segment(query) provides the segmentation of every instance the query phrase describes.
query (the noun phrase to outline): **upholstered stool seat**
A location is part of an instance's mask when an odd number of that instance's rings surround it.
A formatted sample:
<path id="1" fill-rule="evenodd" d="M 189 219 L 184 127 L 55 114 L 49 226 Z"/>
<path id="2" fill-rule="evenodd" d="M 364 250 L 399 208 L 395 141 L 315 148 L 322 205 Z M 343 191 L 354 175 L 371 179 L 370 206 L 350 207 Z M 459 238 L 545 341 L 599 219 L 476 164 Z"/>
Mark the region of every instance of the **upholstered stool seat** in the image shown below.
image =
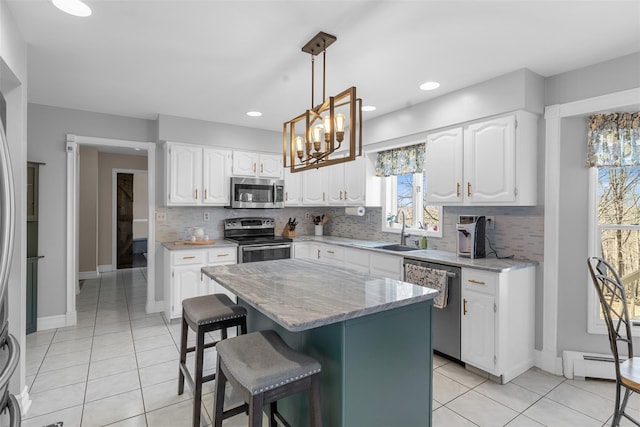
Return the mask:
<path id="1" fill-rule="evenodd" d="M 225 294 L 214 294 L 182 300 L 182 323 L 180 352 L 179 375 L 178 394 L 183 394 L 185 378 L 193 391 L 194 397 L 193 420 L 193 426 L 200 426 L 202 384 L 216 378 L 216 373 L 203 377 L 203 370 L 204 350 L 217 345 L 220 341 L 205 344 L 205 333 L 217 330 L 221 331 L 222 340 L 227 338 L 227 328 L 234 327 L 240 327 L 242 335 L 247 333 L 246 321 L 246 309 L 235 303 Z M 186 354 L 195 351 L 195 366 L 193 379 L 186 366 Z M 187 339 L 189 327 L 196 333 L 196 346 L 187 348 Z"/>
<path id="2" fill-rule="evenodd" d="M 322 425 L 320 403 L 319 380 L 321 369 L 320 363 L 311 357 L 291 349 L 275 331 L 268 330 L 248 334 L 221 341 L 217 346 L 218 360 L 217 364 L 218 374 L 215 390 L 214 403 L 214 427 L 220 427 L 223 420 L 241 412 L 249 411 L 249 427 L 262 426 L 262 414 L 264 406 L 268 404 L 269 426 L 275 427 L 276 417 L 283 425 L 287 425 L 277 410 L 277 400 L 302 391 L 308 390 L 311 426 L 318 427 Z M 227 411 L 223 411 L 225 386 L 227 381 L 238 391 L 246 403 L 236 408 Z"/>

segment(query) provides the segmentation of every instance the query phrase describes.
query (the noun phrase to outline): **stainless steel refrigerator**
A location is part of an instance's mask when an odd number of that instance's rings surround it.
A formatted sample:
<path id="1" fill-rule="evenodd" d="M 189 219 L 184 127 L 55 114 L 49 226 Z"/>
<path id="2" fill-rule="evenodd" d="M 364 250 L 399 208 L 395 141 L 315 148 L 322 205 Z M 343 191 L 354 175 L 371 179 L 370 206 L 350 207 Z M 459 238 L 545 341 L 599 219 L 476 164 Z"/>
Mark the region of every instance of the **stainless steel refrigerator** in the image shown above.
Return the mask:
<path id="1" fill-rule="evenodd" d="M 9 411 L 10 427 L 21 426 L 21 411 L 15 396 L 9 393 L 8 389 L 10 380 L 18 364 L 20 348 L 17 339 L 8 332 L 8 287 L 9 271 L 12 257 L 15 227 L 15 193 L 8 144 L 5 131 L 4 116 L 0 121 L 0 412 Z"/>

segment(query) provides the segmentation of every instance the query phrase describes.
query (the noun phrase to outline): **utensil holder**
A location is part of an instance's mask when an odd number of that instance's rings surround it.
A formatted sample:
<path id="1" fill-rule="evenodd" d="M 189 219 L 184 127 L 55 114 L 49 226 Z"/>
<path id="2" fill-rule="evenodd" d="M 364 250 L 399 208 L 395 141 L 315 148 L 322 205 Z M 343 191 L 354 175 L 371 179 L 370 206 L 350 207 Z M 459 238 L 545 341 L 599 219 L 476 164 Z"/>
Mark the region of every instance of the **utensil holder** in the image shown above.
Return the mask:
<path id="1" fill-rule="evenodd" d="M 315 225 L 315 233 L 313 233 L 317 236 L 322 236 L 323 234 L 323 225 Z"/>

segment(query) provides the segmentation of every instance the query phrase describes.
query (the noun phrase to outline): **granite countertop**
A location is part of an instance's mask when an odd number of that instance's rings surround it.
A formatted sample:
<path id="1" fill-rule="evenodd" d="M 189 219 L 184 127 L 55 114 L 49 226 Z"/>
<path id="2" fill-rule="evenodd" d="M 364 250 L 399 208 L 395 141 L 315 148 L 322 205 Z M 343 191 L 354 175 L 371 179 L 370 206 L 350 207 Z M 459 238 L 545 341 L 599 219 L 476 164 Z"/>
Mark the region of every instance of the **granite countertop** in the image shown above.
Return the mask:
<path id="1" fill-rule="evenodd" d="M 203 273 L 216 281 L 253 307 L 288 330 L 295 332 L 314 328 L 400 307 L 435 298 L 439 292 L 435 290 L 392 279 L 371 276 L 349 270 L 305 260 L 287 259 L 282 260 L 210 267 L 202 268 Z"/>
<path id="2" fill-rule="evenodd" d="M 237 243 L 222 239 L 217 240 L 212 240 L 210 244 L 201 244 L 197 245 L 183 244 L 178 244 L 174 241 L 170 242 L 163 242 L 161 245 L 169 250 L 182 250 L 207 249 L 225 247 L 236 247 Z"/>
<path id="3" fill-rule="evenodd" d="M 538 262 L 529 260 L 499 259 L 493 257 L 478 259 L 472 259 L 459 256 L 455 253 L 431 249 L 418 249 L 410 251 L 395 251 L 380 249 L 381 246 L 389 245 L 390 242 L 370 241 L 331 236 L 301 236 L 294 239 L 294 242 L 316 241 L 343 246 L 371 250 L 410 259 L 444 264 L 448 265 L 480 269 L 495 272 L 503 272 L 516 269 L 537 266 Z"/>

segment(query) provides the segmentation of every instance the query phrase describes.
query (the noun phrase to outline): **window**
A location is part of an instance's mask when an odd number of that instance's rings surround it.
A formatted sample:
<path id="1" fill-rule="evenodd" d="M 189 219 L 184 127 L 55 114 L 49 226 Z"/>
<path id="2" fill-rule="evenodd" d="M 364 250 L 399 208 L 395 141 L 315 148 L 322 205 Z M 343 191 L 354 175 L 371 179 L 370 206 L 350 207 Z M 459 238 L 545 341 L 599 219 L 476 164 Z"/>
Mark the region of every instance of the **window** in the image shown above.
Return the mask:
<path id="1" fill-rule="evenodd" d="M 413 234 L 442 237 L 442 207 L 428 206 L 425 202 L 426 174 L 424 174 L 424 163 L 425 143 L 414 144 L 379 152 L 376 161 L 376 176 L 384 177 L 383 218 L 382 231 L 398 232 L 402 229 L 403 219 L 407 230 Z"/>
<path id="2" fill-rule="evenodd" d="M 422 173 L 411 173 L 395 176 L 385 177 L 385 187 L 384 208 L 386 213 L 382 231 L 394 232 L 402 230 L 402 213 L 404 213 L 407 233 L 412 234 L 442 237 L 442 228 L 441 224 L 442 206 L 429 206 L 424 201 L 425 196 L 426 174 Z"/>
<path id="3" fill-rule="evenodd" d="M 640 112 L 633 113 L 617 113 L 597 114 L 590 117 L 587 132 L 587 166 L 590 166 L 590 210 L 589 255 L 602 257 L 615 268 L 624 286 L 630 318 L 640 326 Z M 595 289 L 591 283 L 592 290 L 589 294 L 588 331 L 594 333 L 607 333 Z"/>
<path id="4" fill-rule="evenodd" d="M 630 319 L 640 320 L 640 166 L 630 166 L 622 167 L 609 166 L 590 169 L 592 202 L 590 248 L 591 255 L 602 257 L 616 269 L 625 287 Z M 595 289 L 589 277 L 591 291 L 589 297 L 590 304 L 589 321 L 589 333 L 607 333 Z"/>

